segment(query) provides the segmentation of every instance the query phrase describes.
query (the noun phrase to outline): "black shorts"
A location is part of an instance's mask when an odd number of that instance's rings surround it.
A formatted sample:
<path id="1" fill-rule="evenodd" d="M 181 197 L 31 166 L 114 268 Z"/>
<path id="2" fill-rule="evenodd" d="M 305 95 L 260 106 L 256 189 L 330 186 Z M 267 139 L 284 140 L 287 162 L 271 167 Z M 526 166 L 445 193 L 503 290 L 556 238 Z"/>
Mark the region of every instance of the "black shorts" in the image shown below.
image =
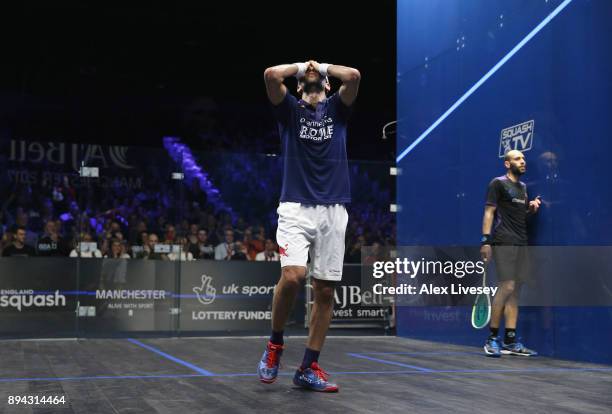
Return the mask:
<path id="1" fill-rule="evenodd" d="M 515 281 L 521 283 L 526 282 L 530 280 L 530 267 L 528 250 L 528 246 L 508 245 L 492 245 L 493 255 L 498 281 Z"/>

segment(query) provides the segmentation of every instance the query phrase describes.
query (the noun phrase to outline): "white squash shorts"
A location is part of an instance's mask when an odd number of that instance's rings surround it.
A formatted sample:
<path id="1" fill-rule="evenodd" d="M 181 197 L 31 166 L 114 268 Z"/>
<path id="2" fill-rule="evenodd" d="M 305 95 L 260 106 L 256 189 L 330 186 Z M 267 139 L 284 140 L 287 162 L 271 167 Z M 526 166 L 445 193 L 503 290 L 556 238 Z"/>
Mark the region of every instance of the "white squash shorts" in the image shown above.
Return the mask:
<path id="1" fill-rule="evenodd" d="M 281 202 L 277 210 L 279 216 L 277 234 L 277 241 L 279 248 L 281 267 L 290 266 L 302 266 L 307 267 L 309 252 L 311 261 L 310 265 L 311 275 L 318 279 L 330 281 L 341 281 L 345 249 L 345 235 L 348 219 L 348 214 L 343 204 L 323 205 L 313 205 L 294 202 Z"/>

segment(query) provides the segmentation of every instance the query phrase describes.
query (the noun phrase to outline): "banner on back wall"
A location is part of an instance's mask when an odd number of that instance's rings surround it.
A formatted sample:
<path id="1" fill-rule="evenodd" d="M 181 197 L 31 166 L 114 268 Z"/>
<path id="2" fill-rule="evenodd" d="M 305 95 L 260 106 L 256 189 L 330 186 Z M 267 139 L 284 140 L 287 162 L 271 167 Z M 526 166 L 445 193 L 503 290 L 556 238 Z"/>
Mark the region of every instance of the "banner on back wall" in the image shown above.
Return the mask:
<path id="1" fill-rule="evenodd" d="M 362 289 L 361 276 L 361 266 L 348 264 L 343 267 L 342 281 L 336 283 L 334 298 L 334 307 L 331 327 L 347 327 L 354 325 L 382 326 L 390 314 L 392 306 L 389 302 L 385 302 L 382 295 L 374 295 L 371 291 Z M 307 290 L 306 295 L 309 312 L 312 306 L 314 297 L 313 296 L 311 282 L 306 285 Z"/>
<path id="2" fill-rule="evenodd" d="M 248 262 L 198 261 L 185 263 L 181 267 L 180 284 L 181 288 L 180 299 L 180 329 L 186 331 L 200 331 L 204 330 L 219 331 L 246 330 L 269 330 L 272 316 L 272 300 L 274 289 L 280 274 L 279 262 Z M 288 323 L 301 323 L 303 319 L 304 299 L 301 295 L 295 303 L 294 312 Z"/>
<path id="3" fill-rule="evenodd" d="M 59 336 L 74 336 L 77 282 L 76 262 L 65 259 L 53 259 L 1 258 L 0 263 L 0 335 L 6 337 L 34 336 L 38 337 Z"/>
<path id="4" fill-rule="evenodd" d="M 160 260 L 81 259 L 59 258 L 0 258 L 0 337 L 67 337 L 116 336 L 143 332 L 165 334 L 246 331 L 269 331 L 273 293 L 280 274 L 279 262 L 230 262 L 206 260 L 180 263 Z M 342 282 L 336 285 L 333 324 L 355 323 L 382 324 L 390 307 L 360 287 L 360 265 L 346 265 Z M 306 317 L 306 291 L 300 291 L 288 324 L 302 327 Z"/>
<path id="5" fill-rule="evenodd" d="M 165 261 L 113 259 L 81 259 L 79 275 L 79 299 L 77 311 L 78 319 L 79 335 L 111 335 L 116 332 L 161 331 L 170 331 L 175 328 L 171 309 L 175 300 L 173 293 L 175 289 L 176 277 L 176 263 Z"/>
<path id="6" fill-rule="evenodd" d="M 0 146 L 6 155 L 6 174 L 7 184 L 24 185 L 51 187 L 64 185 L 76 188 L 87 186 L 92 186 L 104 188 L 113 187 L 120 187 L 132 190 L 140 190 L 143 186 L 142 177 L 139 175 L 146 163 L 147 158 L 125 146 L 112 146 L 88 144 L 73 144 L 61 142 L 51 142 L 21 139 L 0 140 Z M 89 166 L 94 166 L 105 172 L 94 180 L 84 180 L 78 175 L 82 164 Z"/>

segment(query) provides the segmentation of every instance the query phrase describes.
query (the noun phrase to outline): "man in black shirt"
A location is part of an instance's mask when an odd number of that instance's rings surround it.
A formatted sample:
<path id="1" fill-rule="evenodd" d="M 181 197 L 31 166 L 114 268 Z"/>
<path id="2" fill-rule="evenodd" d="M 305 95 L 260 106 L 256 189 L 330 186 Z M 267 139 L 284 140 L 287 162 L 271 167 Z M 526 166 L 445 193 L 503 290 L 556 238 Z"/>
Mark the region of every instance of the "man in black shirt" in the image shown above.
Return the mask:
<path id="1" fill-rule="evenodd" d="M 56 222 L 52 220 L 48 220 L 45 226 L 45 232 L 39 240 L 37 247 L 38 255 L 41 256 L 69 256 L 69 251 L 68 246 L 64 239 L 60 237 L 57 227 Z"/>
<path id="2" fill-rule="evenodd" d="M 493 179 L 489 184 L 482 228 L 481 253 L 483 260 L 489 261 L 493 255 L 499 281 L 499 289 L 493 300 L 490 327 L 491 332 L 484 346 L 485 353 L 489 356 L 496 357 L 506 354 L 529 356 L 538 355 L 535 351 L 528 349 L 516 340 L 516 325 L 518 317 L 518 302 L 521 284 L 528 279 L 527 234 L 527 215 L 537 213 L 541 202 L 539 196 L 529 202 L 526 185 L 518 179 L 526 170 L 526 161 L 521 151 L 513 150 L 506 153 L 504 164 L 507 171 L 505 175 Z M 505 335 L 501 344 L 498 335 L 502 314 L 505 320 Z"/>
<path id="3" fill-rule="evenodd" d="M 208 234 L 207 230 L 203 229 L 199 229 L 197 232 L 197 242 L 190 245 L 190 251 L 195 259 L 203 259 L 214 260 L 214 247 L 209 243 L 208 238 Z"/>
<path id="4" fill-rule="evenodd" d="M 25 244 L 26 236 L 26 228 L 22 226 L 18 226 L 15 231 L 15 234 L 13 243 L 5 248 L 2 252 L 2 256 L 6 257 L 15 256 L 23 256 L 21 257 L 36 256 L 35 248 Z"/>

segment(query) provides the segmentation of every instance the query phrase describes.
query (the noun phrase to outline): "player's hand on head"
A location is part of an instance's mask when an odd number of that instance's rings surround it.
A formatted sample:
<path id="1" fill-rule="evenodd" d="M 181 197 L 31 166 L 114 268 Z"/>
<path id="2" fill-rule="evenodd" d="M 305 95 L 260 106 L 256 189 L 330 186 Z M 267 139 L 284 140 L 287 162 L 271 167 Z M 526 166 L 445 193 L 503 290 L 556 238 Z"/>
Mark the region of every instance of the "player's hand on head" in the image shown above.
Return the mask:
<path id="1" fill-rule="evenodd" d="M 320 72 L 320 66 L 318 62 L 314 60 L 309 60 L 307 63 L 308 67 L 312 67 L 315 71 Z"/>

